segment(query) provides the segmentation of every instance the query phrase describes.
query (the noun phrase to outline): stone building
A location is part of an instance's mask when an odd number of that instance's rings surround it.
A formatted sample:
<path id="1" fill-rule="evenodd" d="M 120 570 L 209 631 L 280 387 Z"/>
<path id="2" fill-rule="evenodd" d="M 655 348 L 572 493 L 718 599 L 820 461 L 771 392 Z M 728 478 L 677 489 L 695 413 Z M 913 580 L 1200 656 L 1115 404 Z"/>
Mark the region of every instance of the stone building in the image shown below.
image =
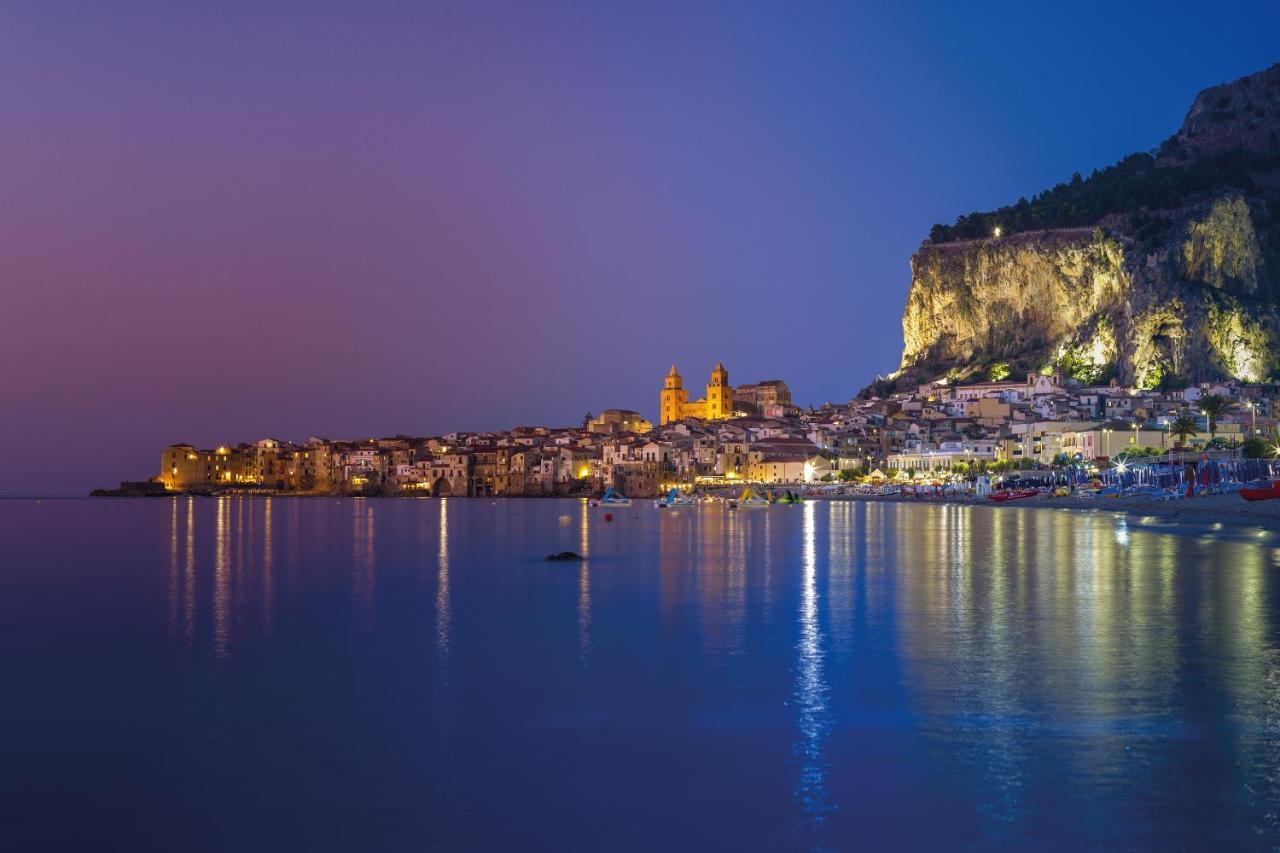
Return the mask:
<path id="1" fill-rule="evenodd" d="M 706 386 L 706 397 L 690 402 L 687 391 L 683 386 L 682 379 L 674 363 L 664 381 L 664 387 L 660 394 L 660 426 L 690 418 L 696 418 L 704 420 L 724 420 L 733 417 L 733 389 L 729 384 L 729 374 L 721 363 L 717 363 Z"/>
<path id="2" fill-rule="evenodd" d="M 602 434 L 615 435 L 622 432 L 641 433 L 648 433 L 653 427 L 652 423 L 636 412 L 623 409 L 606 409 L 588 423 L 588 431 L 593 434 Z"/>

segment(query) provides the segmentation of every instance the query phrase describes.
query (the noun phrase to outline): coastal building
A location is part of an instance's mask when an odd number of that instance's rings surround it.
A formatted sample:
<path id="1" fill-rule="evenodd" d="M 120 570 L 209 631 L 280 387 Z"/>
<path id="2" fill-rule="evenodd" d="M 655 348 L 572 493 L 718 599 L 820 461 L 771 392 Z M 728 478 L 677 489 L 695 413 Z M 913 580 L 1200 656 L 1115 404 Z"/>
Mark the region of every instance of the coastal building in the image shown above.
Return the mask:
<path id="1" fill-rule="evenodd" d="M 158 479 L 169 491 L 178 491 L 204 487 L 252 484 L 259 482 L 254 457 L 246 452 L 243 447 L 231 448 L 223 446 L 213 450 L 197 450 L 193 445 L 183 443 L 169 446 L 162 452 L 161 471 Z"/>
<path id="2" fill-rule="evenodd" d="M 631 497 L 657 497 L 660 489 L 660 470 L 657 462 L 635 461 L 616 465 L 612 472 L 610 486 Z"/>
<path id="3" fill-rule="evenodd" d="M 1065 454 L 1087 460 L 1109 459 L 1123 452 L 1145 447 L 1164 447 L 1172 446 L 1167 432 L 1155 425 L 1146 425 L 1120 420 L 1112 420 L 1088 425 L 1077 429 L 1065 431 L 1062 436 L 1061 449 Z"/>
<path id="4" fill-rule="evenodd" d="M 832 476 L 833 468 L 831 460 L 814 449 L 806 450 L 776 450 L 756 451 L 751 454 L 747 479 L 752 482 L 767 484 L 795 484 L 819 482 Z"/>
<path id="5" fill-rule="evenodd" d="M 912 443 L 901 452 L 889 455 L 886 461 L 889 469 L 933 472 L 950 470 L 961 462 L 968 466 L 976 462 L 991 463 L 996 461 L 996 441 L 946 441 L 933 445 L 921 443 Z"/>
<path id="6" fill-rule="evenodd" d="M 1074 433 L 1092 428 L 1095 422 L 1091 421 L 1068 420 L 1056 421 L 1037 420 L 1010 425 L 1011 440 L 1007 458 L 1015 460 L 1026 459 L 1042 463 L 1051 463 L 1058 454 L 1066 452 L 1070 455 L 1075 449 L 1069 450 L 1063 446 L 1064 438 L 1068 433 Z"/>
<path id="7" fill-rule="evenodd" d="M 180 443 L 168 446 L 162 453 L 160 479 L 168 490 L 178 491 L 208 484 L 211 470 L 211 454 L 207 451 L 199 451 L 190 444 Z"/>
<path id="8" fill-rule="evenodd" d="M 432 483 L 431 495 L 442 497 L 470 497 L 469 483 L 471 464 L 470 450 L 455 448 L 439 454 L 431 461 L 430 475 Z"/>

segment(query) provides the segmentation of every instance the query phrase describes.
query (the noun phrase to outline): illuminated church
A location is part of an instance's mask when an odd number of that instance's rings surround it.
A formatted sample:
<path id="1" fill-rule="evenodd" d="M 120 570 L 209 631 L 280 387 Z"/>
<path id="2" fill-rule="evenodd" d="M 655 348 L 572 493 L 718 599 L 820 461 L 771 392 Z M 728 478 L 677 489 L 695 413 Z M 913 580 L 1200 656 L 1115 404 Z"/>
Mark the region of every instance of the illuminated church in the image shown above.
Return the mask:
<path id="1" fill-rule="evenodd" d="M 667 375 L 660 396 L 660 417 L 659 424 L 663 425 L 689 418 L 697 418 L 705 420 L 725 420 L 733 417 L 734 401 L 733 389 L 729 384 L 728 371 L 718 362 L 706 387 L 706 398 L 689 402 L 687 390 L 683 388 L 682 379 L 674 364 Z"/>

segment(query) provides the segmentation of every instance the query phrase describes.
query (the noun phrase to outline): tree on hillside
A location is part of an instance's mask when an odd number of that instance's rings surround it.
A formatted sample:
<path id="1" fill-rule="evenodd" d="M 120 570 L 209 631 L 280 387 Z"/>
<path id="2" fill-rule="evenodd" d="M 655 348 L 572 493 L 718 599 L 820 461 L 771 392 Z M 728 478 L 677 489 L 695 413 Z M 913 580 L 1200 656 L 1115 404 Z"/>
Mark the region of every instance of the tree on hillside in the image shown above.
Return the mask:
<path id="1" fill-rule="evenodd" d="M 1193 436 L 1197 433 L 1199 428 L 1196 419 L 1189 415 L 1183 414 L 1174 419 L 1170 424 L 1169 431 L 1178 441 L 1179 446 L 1183 445 L 1188 437 Z"/>
<path id="2" fill-rule="evenodd" d="M 1215 437 L 1218 417 L 1233 405 L 1226 397 L 1214 394 L 1202 397 L 1199 402 L 1201 411 L 1208 419 L 1208 428 L 1211 439 Z"/>

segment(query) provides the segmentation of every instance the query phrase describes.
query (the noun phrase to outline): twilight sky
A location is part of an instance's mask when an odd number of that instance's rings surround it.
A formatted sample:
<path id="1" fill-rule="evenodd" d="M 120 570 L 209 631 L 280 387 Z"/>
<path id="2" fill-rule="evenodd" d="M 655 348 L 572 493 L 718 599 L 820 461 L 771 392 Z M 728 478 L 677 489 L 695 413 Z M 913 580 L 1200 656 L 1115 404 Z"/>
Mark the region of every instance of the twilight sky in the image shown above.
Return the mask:
<path id="1" fill-rule="evenodd" d="M 0 1 L 0 430 L 6 476 L 0 494 L 70 494 L 154 474 L 165 443 L 382 435 L 577 422 L 585 411 L 624 406 L 654 416 L 662 377 L 673 360 L 695 387 L 721 358 L 735 383 L 784 377 L 800 403 L 846 400 L 876 374 L 896 368 L 910 256 L 934 222 L 1002 203 L 1155 145 L 1175 130 L 1196 92 L 1280 60 L 1280 4 L 1079 3 L 853 8 L 854 4 L 376 3 L 5 3 Z"/>

